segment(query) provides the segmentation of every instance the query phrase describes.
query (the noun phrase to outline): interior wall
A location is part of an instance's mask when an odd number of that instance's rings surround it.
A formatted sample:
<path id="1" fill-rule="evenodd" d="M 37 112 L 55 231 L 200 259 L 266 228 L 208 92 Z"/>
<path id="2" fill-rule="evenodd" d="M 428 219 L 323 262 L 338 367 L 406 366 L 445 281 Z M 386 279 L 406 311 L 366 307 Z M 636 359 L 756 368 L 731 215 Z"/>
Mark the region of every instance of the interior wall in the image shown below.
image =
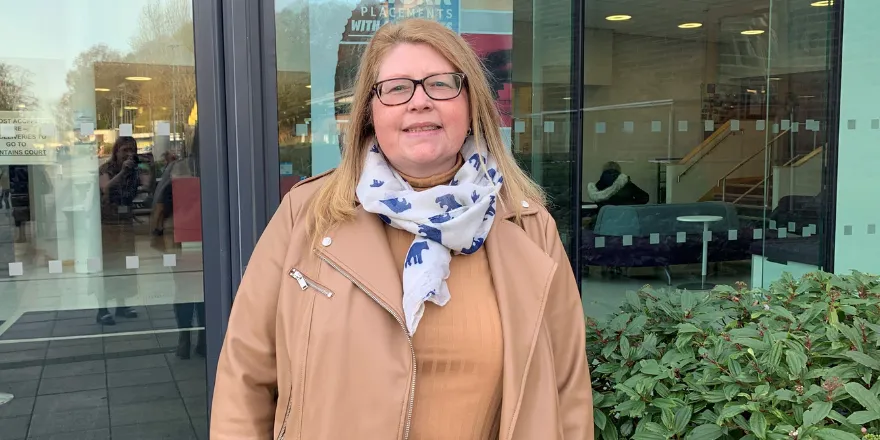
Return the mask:
<path id="1" fill-rule="evenodd" d="M 636 109 L 589 111 L 585 114 L 583 179 L 585 192 L 587 184 L 597 179 L 604 163 L 611 160 L 619 162 L 632 181 L 649 193 L 652 203 L 656 202 L 657 165 L 648 160 L 669 156 L 682 157 L 702 141 L 704 134 L 700 120 L 700 86 L 703 82 L 704 68 L 706 61 L 706 45 L 704 40 L 686 40 L 615 33 L 612 37 L 610 62 L 612 69 L 610 85 L 585 85 L 585 107 L 589 108 L 638 102 L 664 100 L 674 100 L 674 127 L 669 127 L 670 107 L 666 105 Z M 688 131 L 678 131 L 678 121 L 688 121 Z M 590 48 L 590 38 L 596 34 L 587 32 L 586 48 Z M 655 121 L 660 121 L 660 132 L 656 131 Z M 669 128 L 673 128 L 670 147 Z"/>

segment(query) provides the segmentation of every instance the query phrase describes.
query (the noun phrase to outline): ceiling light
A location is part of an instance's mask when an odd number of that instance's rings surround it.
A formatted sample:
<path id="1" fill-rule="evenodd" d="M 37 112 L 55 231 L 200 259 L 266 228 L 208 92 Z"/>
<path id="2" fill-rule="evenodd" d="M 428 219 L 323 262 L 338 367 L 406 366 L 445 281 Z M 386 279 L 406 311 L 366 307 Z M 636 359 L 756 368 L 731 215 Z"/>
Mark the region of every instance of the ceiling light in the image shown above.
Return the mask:
<path id="1" fill-rule="evenodd" d="M 310 89 L 312 87 L 310 83 L 309 85 L 306 85 L 305 87 Z"/>
<path id="2" fill-rule="evenodd" d="M 683 23 L 677 26 L 680 28 L 683 29 L 692 29 L 699 28 L 703 26 L 702 23 L 693 22 L 691 23 Z"/>
<path id="3" fill-rule="evenodd" d="M 23 109 L 27 107 L 25 104 L 18 104 L 18 106 L 16 107 Z"/>
<path id="4" fill-rule="evenodd" d="M 824 7 L 831 6 L 835 3 L 834 2 L 833 0 L 823 0 L 819 1 L 816 1 L 812 3 L 811 2 L 811 6 L 816 7 Z"/>
<path id="5" fill-rule="evenodd" d="M 107 88 L 95 88 L 95 91 L 98 92 L 108 92 L 111 90 Z"/>
<path id="6" fill-rule="evenodd" d="M 126 80 L 133 81 L 149 81 L 153 79 L 151 77 L 141 76 L 130 76 L 125 78 Z"/>
<path id="7" fill-rule="evenodd" d="M 751 29 L 749 30 L 745 30 L 740 33 L 743 35 L 760 35 L 766 32 L 764 30 L 756 29 Z"/>
<path id="8" fill-rule="evenodd" d="M 630 20 L 633 16 L 622 14 L 618 15 L 611 15 L 606 17 L 606 20 L 611 21 L 623 21 Z"/>
<path id="9" fill-rule="evenodd" d="M 745 90 L 749 93 L 753 94 L 757 94 L 757 90 L 751 89 L 749 89 Z"/>
<path id="10" fill-rule="evenodd" d="M 772 81 L 779 81 L 782 79 L 778 77 L 770 77 L 769 80 Z"/>
<path id="11" fill-rule="evenodd" d="M 136 110 L 139 108 L 136 106 L 124 106 L 123 108 L 126 110 Z"/>
<path id="12" fill-rule="evenodd" d="M 801 95 L 800 98 L 805 99 L 809 99 L 814 98 L 817 96 L 813 95 Z"/>
<path id="13" fill-rule="evenodd" d="M 571 100 L 571 97 L 564 97 L 561 99 L 566 100 Z"/>

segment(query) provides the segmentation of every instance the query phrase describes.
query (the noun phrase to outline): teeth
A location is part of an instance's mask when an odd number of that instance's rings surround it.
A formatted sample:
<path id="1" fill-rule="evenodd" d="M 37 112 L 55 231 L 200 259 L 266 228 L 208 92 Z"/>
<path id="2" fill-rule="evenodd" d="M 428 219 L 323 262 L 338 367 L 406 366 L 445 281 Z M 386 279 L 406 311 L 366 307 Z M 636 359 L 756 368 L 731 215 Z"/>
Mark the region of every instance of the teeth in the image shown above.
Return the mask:
<path id="1" fill-rule="evenodd" d="M 439 129 L 439 127 L 437 126 L 427 126 L 423 127 L 411 128 L 404 131 L 413 132 L 427 131 Z"/>

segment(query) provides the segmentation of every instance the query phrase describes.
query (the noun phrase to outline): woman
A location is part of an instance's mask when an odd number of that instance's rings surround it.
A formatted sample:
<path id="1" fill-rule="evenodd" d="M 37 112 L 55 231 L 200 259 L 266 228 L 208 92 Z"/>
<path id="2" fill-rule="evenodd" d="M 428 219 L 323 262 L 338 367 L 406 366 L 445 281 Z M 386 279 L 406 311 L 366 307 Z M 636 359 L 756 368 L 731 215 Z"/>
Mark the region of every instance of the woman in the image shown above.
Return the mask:
<path id="1" fill-rule="evenodd" d="M 611 161 L 603 164 L 602 173 L 598 181 L 594 183 L 589 183 L 587 188 L 590 199 L 600 207 L 607 205 L 636 205 L 647 204 L 649 200 L 649 195 L 634 183 L 631 180 L 627 175 L 622 173 L 620 165 L 617 162 Z"/>
<path id="2" fill-rule="evenodd" d="M 135 237 L 132 223 L 133 219 L 132 206 L 140 184 L 150 176 L 142 176 L 138 167 L 137 142 L 133 137 L 121 136 L 116 139 L 112 148 L 110 158 L 99 169 L 99 185 L 101 192 L 102 242 L 105 266 L 112 266 L 114 262 L 125 261 L 126 256 L 135 255 Z M 115 325 L 115 319 L 107 307 L 110 298 L 115 299 L 117 305 L 115 317 L 136 318 L 139 314 L 132 308 L 124 305 L 124 294 L 131 296 L 134 292 L 106 292 L 99 300 L 96 322 L 103 325 Z"/>
<path id="3" fill-rule="evenodd" d="M 301 182 L 288 193 L 257 246 L 236 297 L 218 367 L 211 420 L 212 439 L 468 439 L 563 440 L 593 438 L 592 401 L 586 357 L 583 312 L 575 280 L 552 218 L 542 206 L 542 192 L 516 165 L 501 139 L 498 114 L 478 59 L 462 38 L 433 21 L 410 20 L 381 27 L 367 47 L 355 85 L 351 118 L 341 165 L 333 172 Z"/>

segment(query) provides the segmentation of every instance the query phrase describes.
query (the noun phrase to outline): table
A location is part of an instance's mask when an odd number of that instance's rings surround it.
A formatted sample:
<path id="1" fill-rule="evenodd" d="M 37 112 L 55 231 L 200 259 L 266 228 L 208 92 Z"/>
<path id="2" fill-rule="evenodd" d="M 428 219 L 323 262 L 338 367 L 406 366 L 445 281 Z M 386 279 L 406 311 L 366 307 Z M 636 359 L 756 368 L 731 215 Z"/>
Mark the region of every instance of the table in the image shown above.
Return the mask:
<path id="1" fill-rule="evenodd" d="M 709 223 L 722 220 L 723 217 L 711 215 L 692 215 L 690 216 L 681 216 L 677 217 L 677 221 L 692 223 L 703 223 L 702 252 L 701 284 L 689 283 L 678 286 L 678 288 L 696 290 L 705 290 L 714 287 L 714 284 L 706 284 L 708 248 L 708 241 L 705 237 L 709 231 L 708 227 Z"/>

